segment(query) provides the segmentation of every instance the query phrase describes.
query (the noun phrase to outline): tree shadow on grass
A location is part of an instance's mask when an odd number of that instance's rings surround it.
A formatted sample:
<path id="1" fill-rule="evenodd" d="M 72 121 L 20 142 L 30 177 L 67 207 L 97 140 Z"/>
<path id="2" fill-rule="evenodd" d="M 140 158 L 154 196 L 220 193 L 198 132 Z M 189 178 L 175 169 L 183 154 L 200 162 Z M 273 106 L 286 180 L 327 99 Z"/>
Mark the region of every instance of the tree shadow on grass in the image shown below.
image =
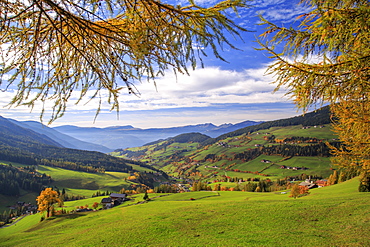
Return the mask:
<path id="1" fill-rule="evenodd" d="M 46 219 L 33 226 L 33 227 L 25 231 L 26 232 L 30 232 L 35 231 L 41 229 L 46 226 L 50 224 L 54 224 L 65 219 L 75 219 L 84 216 L 86 216 L 86 213 L 75 213 L 73 214 L 66 214 L 53 216 Z"/>
<path id="2" fill-rule="evenodd" d="M 72 214 L 66 214 L 58 215 L 51 217 L 45 220 L 63 219 L 74 219 L 84 216 L 86 216 L 86 213 L 74 213 Z"/>

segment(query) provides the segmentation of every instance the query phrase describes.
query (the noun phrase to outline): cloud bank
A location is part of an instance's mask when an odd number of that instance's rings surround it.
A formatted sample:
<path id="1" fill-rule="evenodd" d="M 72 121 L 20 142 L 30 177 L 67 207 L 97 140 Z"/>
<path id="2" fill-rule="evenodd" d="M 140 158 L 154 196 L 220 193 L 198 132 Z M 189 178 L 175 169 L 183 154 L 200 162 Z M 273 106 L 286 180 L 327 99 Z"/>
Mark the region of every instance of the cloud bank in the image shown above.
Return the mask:
<path id="1" fill-rule="evenodd" d="M 102 102 L 101 112 L 97 119 L 96 124 L 101 126 L 118 125 L 123 121 L 127 124 L 136 124 L 142 127 L 146 127 L 165 124 L 171 126 L 209 122 L 220 124 L 228 122 L 236 123 L 246 120 L 267 120 L 272 118 L 271 111 L 277 114 L 285 107 L 276 107 L 280 104 L 293 108 L 285 96 L 285 91 L 272 92 L 276 86 L 270 83 L 274 80 L 269 76 L 264 75 L 265 67 L 257 69 L 246 69 L 241 71 L 225 70 L 218 67 L 208 67 L 190 72 L 190 75 L 176 75 L 169 73 L 156 81 L 156 86 L 152 83 L 143 82 L 136 85 L 141 94 L 140 97 L 123 92 L 119 99 L 120 105 L 120 119 L 118 124 L 116 112 L 111 112 L 107 99 L 108 94 L 105 90 L 101 92 Z M 57 125 L 64 124 L 91 125 L 99 103 L 97 99 L 76 104 L 79 92 L 75 91 L 69 102 L 65 116 L 56 121 Z M 39 101 L 30 114 L 30 108 L 23 106 L 11 109 L 1 108 L 0 115 L 7 117 L 23 120 L 33 119 L 38 120 L 42 105 Z M 14 91 L 0 92 L 0 106 L 5 106 L 14 95 Z M 47 109 L 44 122 L 48 122 L 48 115 L 51 111 L 51 101 L 45 104 Z M 288 110 L 287 114 L 294 114 Z"/>

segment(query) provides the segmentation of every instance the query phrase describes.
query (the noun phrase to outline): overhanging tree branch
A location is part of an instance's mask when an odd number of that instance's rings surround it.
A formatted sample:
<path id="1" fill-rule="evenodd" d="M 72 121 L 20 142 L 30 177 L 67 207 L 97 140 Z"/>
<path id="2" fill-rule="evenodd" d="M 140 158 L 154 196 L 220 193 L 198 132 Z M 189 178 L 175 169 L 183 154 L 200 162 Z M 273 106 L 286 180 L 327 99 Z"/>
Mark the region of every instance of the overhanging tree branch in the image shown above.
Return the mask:
<path id="1" fill-rule="evenodd" d="M 200 7 L 191 2 L 188 6 L 173 6 L 154 0 L 108 0 L 103 2 L 88 0 L 77 1 L 63 0 L 32 0 L 29 4 L 20 0 L 0 1 L 0 26 L 2 33 L 0 40 L 1 47 L 0 54 L 1 75 L 13 75 L 8 79 L 3 81 L 8 87 L 13 85 L 19 89 L 11 101 L 10 106 L 28 105 L 32 108 L 38 101 L 52 101 L 54 113 L 51 117 L 51 122 L 62 116 L 70 99 L 75 91 L 80 91 L 77 102 L 81 102 L 93 89 L 92 98 L 98 97 L 100 90 L 108 90 L 108 101 L 114 110 L 118 110 L 119 104 L 118 98 L 124 88 L 129 93 L 138 94 L 132 83 L 144 79 L 155 82 L 155 78 L 170 68 L 179 73 L 187 73 L 189 63 L 194 69 L 205 51 L 199 52 L 194 44 L 210 48 L 217 58 L 224 60 L 219 52 L 223 44 L 236 49 L 226 37 L 227 32 L 241 39 L 240 32 L 247 31 L 226 16 L 226 10 L 248 7 L 245 0 L 227 0 L 209 8 Z"/>

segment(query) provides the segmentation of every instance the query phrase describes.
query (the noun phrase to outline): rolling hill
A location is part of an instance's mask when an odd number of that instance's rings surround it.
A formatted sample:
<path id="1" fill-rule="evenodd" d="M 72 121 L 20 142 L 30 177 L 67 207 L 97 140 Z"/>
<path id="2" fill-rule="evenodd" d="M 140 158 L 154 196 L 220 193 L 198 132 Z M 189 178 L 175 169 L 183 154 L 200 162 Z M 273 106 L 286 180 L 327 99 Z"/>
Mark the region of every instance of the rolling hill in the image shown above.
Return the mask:
<path id="1" fill-rule="evenodd" d="M 304 173 L 309 176 L 327 178 L 332 172 L 329 156 L 330 152 L 325 142 L 329 142 L 333 145 L 339 145 L 335 135 L 331 130 L 329 109 L 326 107 L 317 111 L 293 118 L 261 123 L 224 134 L 216 138 L 211 138 L 199 133 L 185 134 L 151 143 L 140 147 L 117 150 L 111 154 L 121 157 L 143 161 L 165 171 L 171 175 L 182 179 L 189 178 L 193 180 L 212 181 L 224 181 L 226 177 L 235 177 L 243 179 L 249 179 L 256 177 L 280 179 L 289 176 L 293 177 Z"/>
<path id="2" fill-rule="evenodd" d="M 9 213 L 9 206 L 19 201 L 25 201 L 34 203 L 36 197 L 40 192 L 44 186 L 50 186 L 62 188 L 75 195 L 79 195 L 90 196 L 98 190 L 106 190 L 118 192 L 122 188 L 129 188 L 134 185 L 154 187 L 154 180 L 159 181 L 168 181 L 160 171 L 144 163 L 120 158 L 94 151 L 90 151 L 68 148 L 65 147 L 48 136 L 31 130 L 30 126 L 24 128 L 10 120 L 0 117 L 0 184 L 1 188 L 0 193 L 0 209 L 5 210 Z M 129 176 L 135 173 L 140 174 L 136 180 L 126 181 Z"/>

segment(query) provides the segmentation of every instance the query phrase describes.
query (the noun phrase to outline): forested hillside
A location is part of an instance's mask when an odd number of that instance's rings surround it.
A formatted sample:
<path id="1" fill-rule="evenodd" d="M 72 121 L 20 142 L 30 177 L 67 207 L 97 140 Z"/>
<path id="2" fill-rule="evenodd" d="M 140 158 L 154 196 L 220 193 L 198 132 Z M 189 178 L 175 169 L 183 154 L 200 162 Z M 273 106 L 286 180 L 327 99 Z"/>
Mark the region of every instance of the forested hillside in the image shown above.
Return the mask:
<path id="1" fill-rule="evenodd" d="M 39 193 L 44 186 L 49 185 L 51 181 L 51 177 L 44 174 L 38 174 L 34 166 L 26 166 L 22 168 L 15 167 L 11 166 L 0 165 L 0 194 L 5 195 L 12 196 L 16 196 L 20 195 L 20 189 L 34 192 Z"/>
<path id="2" fill-rule="evenodd" d="M 306 177 L 327 178 L 333 171 L 330 161 L 331 153 L 327 143 L 337 147 L 341 145 L 336 136 L 331 130 L 330 123 L 331 119 L 328 106 L 316 111 L 297 117 L 267 122 L 245 128 L 214 138 L 208 138 L 204 135 L 193 133 L 150 143 L 141 147 L 118 150 L 112 154 L 119 156 L 146 162 L 180 179 L 188 179 L 195 181 L 211 182 L 216 181 L 231 181 L 264 180 L 269 178 L 284 179 L 290 179 Z M 357 174 L 341 174 L 345 176 L 351 177 Z"/>
<path id="3" fill-rule="evenodd" d="M 31 130 L 23 128 L 19 126 L 0 116 L 0 144 L 19 148 L 23 149 L 27 149 L 35 146 L 46 145 L 50 145 L 59 147 L 63 146 L 44 135 L 42 135 Z"/>
<path id="4" fill-rule="evenodd" d="M 73 170 L 89 172 L 103 172 L 106 170 L 127 172 L 134 171 L 131 165 L 133 164 L 141 166 L 148 167 L 147 165 L 137 161 L 130 161 L 108 155 L 98 152 L 65 148 L 61 145 L 48 137 L 27 129 L 21 127 L 4 118 L 0 117 L 0 160 L 20 163 L 26 165 L 43 165 L 54 166 Z"/>
<path id="5" fill-rule="evenodd" d="M 33 131 L 46 136 L 60 144 L 64 147 L 74 149 L 86 150 L 91 151 L 96 151 L 104 153 L 108 153 L 112 150 L 100 145 L 95 144 L 82 141 L 67 135 L 61 133 L 47 126 L 46 126 L 39 122 L 33 121 L 24 121 L 20 122 L 13 119 L 8 119 L 13 123 L 18 125 L 23 128 L 32 130 Z"/>
<path id="6" fill-rule="evenodd" d="M 317 126 L 331 123 L 331 115 L 329 106 L 326 106 L 315 111 L 298 116 L 290 118 L 272 121 L 265 122 L 257 125 L 250 126 L 231 132 L 222 135 L 216 138 L 209 139 L 201 144 L 206 145 L 212 144 L 220 140 L 230 137 L 246 134 L 257 131 L 271 128 L 272 127 L 280 127 L 301 125 L 304 126 Z"/>

